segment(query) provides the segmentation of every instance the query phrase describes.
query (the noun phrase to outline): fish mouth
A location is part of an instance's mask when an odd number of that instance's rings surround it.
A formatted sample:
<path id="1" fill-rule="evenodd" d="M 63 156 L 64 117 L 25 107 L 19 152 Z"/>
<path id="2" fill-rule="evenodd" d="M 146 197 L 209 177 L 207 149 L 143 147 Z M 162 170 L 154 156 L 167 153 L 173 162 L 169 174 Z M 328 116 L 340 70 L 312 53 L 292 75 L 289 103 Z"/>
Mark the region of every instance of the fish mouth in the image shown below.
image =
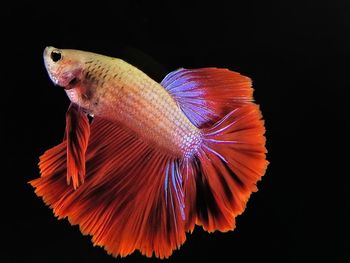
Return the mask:
<path id="1" fill-rule="evenodd" d="M 73 77 L 68 83 L 68 85 L 67 85 L 64 87 L 62 87 L 66 90 L 69 90 L 75 88 L 77 83 L 79 82 L 79 79 L 77 77 Z"/>
<path id="2" fill-rule="evenodd" d="M 70 90 L 76 88 L 76 85 L 79 81 L 77 77 L 73 77 L 68 83 L 69 84 L 64 85 L 60 84 L 55 78 L 51 77 L 52 80 L 55 86 L 58 87 L 63 88 L 65 90 Z"/>
<path id="3" fill-rule="evenodd" d="M 80 81 L 79 76 L 79 72 L 73 67 L 72 69 L 68 62 L 68 64 L 64 61 L 62 61 L 61 56 L 57 61 L 52 56 L 52 52 L 57 52 L 62 53 L 60 50 L 52 46 L 47 46 L 43 52 L 44 64 L 47 72 L 54 85 L 64 89 L 65 90 L 69 90 L 75 88 Z"/>
<path id="4" fill-rule="evenodd" d="M 61 88 L 65 90 L 70 90 L 75 88 L 76 87 L 70 86 L 64 86 L 57 84 L 55 84 L 55 86 Z"/>

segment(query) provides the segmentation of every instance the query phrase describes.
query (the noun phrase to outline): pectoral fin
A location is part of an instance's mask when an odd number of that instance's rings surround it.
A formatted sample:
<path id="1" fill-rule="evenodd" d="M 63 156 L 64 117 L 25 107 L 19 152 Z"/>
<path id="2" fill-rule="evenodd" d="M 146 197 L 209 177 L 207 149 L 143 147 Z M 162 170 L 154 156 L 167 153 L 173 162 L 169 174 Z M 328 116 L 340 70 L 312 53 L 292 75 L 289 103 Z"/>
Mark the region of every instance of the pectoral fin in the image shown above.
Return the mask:
<path id="1" fill-rule="evenodd" d="M 69 185 L 72 180 L 73 188 L 77 189 L 84 181 L 86 171 L 85 170 L 85 155 L 87 148 L 90 135 L 90 126 L 88 118 L 84 112 L 77 106 L 75 104 L 71 104 L 66 114 L 66 133 L 65 137 L 67 141 L 67 182 Z"/>

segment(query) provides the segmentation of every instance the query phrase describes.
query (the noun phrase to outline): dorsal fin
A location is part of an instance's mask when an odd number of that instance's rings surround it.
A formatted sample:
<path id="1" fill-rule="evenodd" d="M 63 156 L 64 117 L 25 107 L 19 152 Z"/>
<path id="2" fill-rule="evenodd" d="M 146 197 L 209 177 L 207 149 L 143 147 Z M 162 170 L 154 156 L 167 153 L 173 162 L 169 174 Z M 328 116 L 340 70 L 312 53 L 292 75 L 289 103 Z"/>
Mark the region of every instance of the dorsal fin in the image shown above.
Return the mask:
<path id="1" fill-rule="evenodd" d="M 250 78 L 244 76 L 236 72 L 231 71 L 227 69 L 215 68 L 187 69 L 182 68 L 168 74 L 163 80 L 161 84 L 174 98 L 178 103 L 180 107 L 193 124 L 200 128 L 208 126 L 219 120 L 232 110 L 252 101 L 252 95 L 253 91 Z"/>

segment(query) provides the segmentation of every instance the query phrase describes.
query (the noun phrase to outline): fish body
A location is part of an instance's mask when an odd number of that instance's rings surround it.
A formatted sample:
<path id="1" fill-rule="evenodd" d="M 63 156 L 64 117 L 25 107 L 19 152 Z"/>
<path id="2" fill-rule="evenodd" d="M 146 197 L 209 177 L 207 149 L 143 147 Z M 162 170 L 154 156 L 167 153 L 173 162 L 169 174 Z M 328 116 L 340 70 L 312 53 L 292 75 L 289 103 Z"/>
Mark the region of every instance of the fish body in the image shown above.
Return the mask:
<path id="1" fill-rule="evenodd" d="M 76 104 L 85 109 L 89 114 L 118 122 L 134 131 L 140 136 L 151 143 L 155 144 L 174 156 L 179 156 L 189 153 L 193 147 L 198 147 L 201 137 L 199 129 L 192 124 L 178 106 L 172 96 L 158 83 L 153 80 L 140 70 L 120 59 L 105 56 L 89 52 L 74 50 L 65 50 L 62 59 L 63 61 L 67 55 L 69 58 L 63 65 L 64 69 L 58 71 L 60 75 L 63 70 L 68 70 L 76 73 L 69 76 L 65 83 L 70 83 L 73 79 L 74 83 L 67 86 L 66 92 L 71 102 Z M 49 47 L 44 50 L 45 64 L 49 71 L 55 67 L 50 57 L 45 55 L 57 49 Z M 61 78 L 50 75 L 53 81 Z M 68 68 L 65 63 L 69 63 Z"/>
<path id="2" fill-rule="evenodd" d="M 44 64 L 53 83 L 64 88 L 71 103 L 66 115 L 66 128 L 63 142 L 41 155 L 39 165 L 41 177 L 30 182 L 36 192 L 59 218 L 68 217 L 71 224 L 79 224 L 81 231 L 92 236 L 93 244 L 103 246 L 108 253 L 117 256 L 125 256 L 137 249 L 146 256 L 169 257 L 186 239 L 185 232 L 192 232 L 195 225 L 200 225 L 209 232 L 234 230 L 236 217 L 243 212 L 251 193 L 257 190 L 256 184 L 264 174 L 267 166 L 263 119 L 258 106 L 253 102 L 251 80 L 241 74 L 225 69 L 212 68 L 192 69 L 179 69 L 168 74 L 160 84 L 135 67 L 120 59 L 83 51 L 47 47 L 44 51 Z M 91 123 L 86 115 L 93 116 Z"/>

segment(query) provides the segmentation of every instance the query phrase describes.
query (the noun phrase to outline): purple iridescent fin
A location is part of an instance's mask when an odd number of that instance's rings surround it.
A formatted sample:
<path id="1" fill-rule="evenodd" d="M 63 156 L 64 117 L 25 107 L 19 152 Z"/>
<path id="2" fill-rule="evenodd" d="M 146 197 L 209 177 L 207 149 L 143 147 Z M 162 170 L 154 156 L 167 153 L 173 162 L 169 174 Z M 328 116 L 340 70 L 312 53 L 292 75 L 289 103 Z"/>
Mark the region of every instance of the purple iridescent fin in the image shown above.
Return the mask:
<path id="1" fill-rule="evenodd" d="M 180 212 L 182 219 L 185 220 L 185 214 L 184 207 L 185 209 L 184 198 L 183 185 L 183 181 L 179 166 L 178 160 L 169 160 L 166 166 L 164 185 L 165 193 L 165 201 L 167 206 L 171 206 L 171 209 L 174 210 L 174 203 L 173 196 L 175 196 Z M 173 215 L 175 215 L 175 211 L 173 211 Z"/>
<path id="2" fill-rule="evenodd" d="M 194 125 L 199 126 L 208 121 L 212 117 L 216 115 L 210 107 L 205 99 L 205 95 L 206 91 L 200 86 L 199 79 L 193 78 L 193 74 L 190 74 L 191 71 L 184 69 L 180 69 L 167 75 L 161 83 L 172 95 L 176 100 L 183 111 L 191 121 Z"/>
<path id="3" fill-rule="evenodd" d="M 251 80 L 247 77 L 243 76 L 238 73 L 224 69 L 213 68 L 187 69 L 182 68 L 168 74 L 163 80 L 161 84 L 173 97 L 177 102 L 181 109 L 194 125 L 201 128 L 217 121 L 232 110 L 245 104 L 252 101 L 252 95 Z"/>

